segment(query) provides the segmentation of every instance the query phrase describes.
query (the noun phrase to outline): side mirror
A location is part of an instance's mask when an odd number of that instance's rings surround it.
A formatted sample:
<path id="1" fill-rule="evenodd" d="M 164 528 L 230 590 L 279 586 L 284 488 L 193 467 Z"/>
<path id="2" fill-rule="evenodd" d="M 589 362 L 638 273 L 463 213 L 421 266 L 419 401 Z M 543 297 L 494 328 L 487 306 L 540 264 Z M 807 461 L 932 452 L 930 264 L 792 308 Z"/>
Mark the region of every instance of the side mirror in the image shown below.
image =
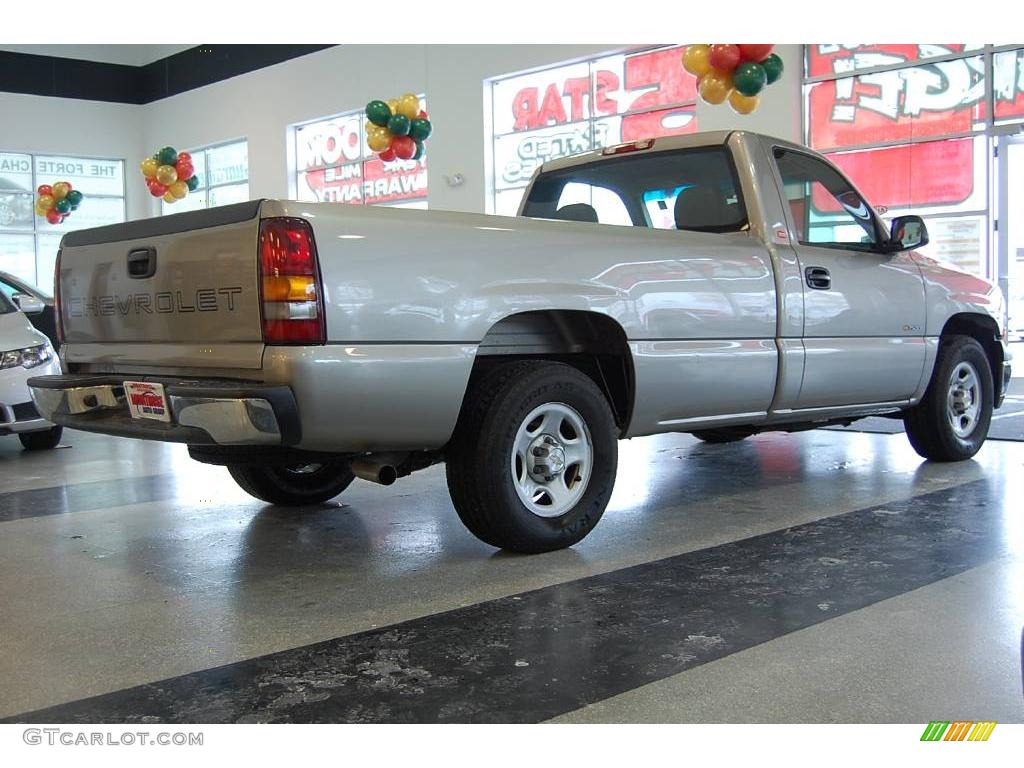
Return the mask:
<path id="1" fill-rule="evenodd" d="M 20 310 L 27 315 L 33 315 L 42 313 L 45 307 L 44 303 L 35 297 L 27 294 L 16 294 L 12 296 L 13 301 L 17 304 Z"/>
<path id="2" fill-rule="evenodd" d="M 928 244 L 929 240 L 926 226 L 921 216 L 911 215 L 895 217 L 891 224 L 890 232 L 889 249 L 893 252 L 904 251 L 922 247 Z"/>

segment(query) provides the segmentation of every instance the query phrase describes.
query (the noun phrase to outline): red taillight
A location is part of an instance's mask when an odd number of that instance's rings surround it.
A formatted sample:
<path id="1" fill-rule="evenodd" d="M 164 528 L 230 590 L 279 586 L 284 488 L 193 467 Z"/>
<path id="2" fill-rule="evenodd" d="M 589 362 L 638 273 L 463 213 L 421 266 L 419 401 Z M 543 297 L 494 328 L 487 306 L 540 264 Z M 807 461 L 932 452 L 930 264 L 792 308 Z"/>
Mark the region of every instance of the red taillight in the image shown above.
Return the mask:
<path id="1" fill-rule="evenodd" d="M 56 333 L 59 346 L 63 344 L 65 340 L 63 318 L 63 308 L 61 303 L 60 284 L 60 269 L 62 252 L 59 248 L 55 264 L 54 275 L 54 309 Z"/>
<path id="2" fill-rule="evenodd" d="M 649 149 L 654 145 L 654 139 L 648 139 L 639 141 L 607 147 L 602 150 L 602 155 L 616 155 L 636 151 L 641 151 Z"/>
<path id="3" fill-rule="evenodd" d="M 271 344 L 325 343 L 326 337 L 321 286 L 314 238 L 310 225 L 303 219 L 282 217 L 262 220 L 260 229 L 259 248 L 261 271 L 261 299 L 264 343 Z"/>

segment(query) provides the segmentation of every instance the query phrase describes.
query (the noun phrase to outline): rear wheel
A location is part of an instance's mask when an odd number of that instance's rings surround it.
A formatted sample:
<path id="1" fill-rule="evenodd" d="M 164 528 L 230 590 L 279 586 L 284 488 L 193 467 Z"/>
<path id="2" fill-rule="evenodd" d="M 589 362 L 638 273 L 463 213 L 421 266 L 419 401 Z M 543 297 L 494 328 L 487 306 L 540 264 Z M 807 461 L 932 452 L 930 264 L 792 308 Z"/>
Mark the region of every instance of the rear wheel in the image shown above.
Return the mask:
<path id="1" fill-rule="evenodd" d="M 992 414 L 994 393 L 992 373 L 983 349 L 974 338 L 956 335 L 942 340 L 931 381 L 920 403 L 906 412 L 904 418 L 907 435 L 916 452 L 923 457 L 935 461 L 956 461 L 968 459 L 976 454 L 986 439 Z"/>
<path id="2" fill-rule="evenodd" d="M 347 461 L 330 463 L 298 465 L 293 467 L 273 466 L 227 465 L 227 469 L 237 484 L 245 491 L 256 498 L 269 503 L 284 506 L 297 506 L 322 503 L 340 494 L 350 485 L 354 478 Z"/>
<path id="3" fill-rule="evenodd" d="M 471 387 L 446 457 L 447 481 L 456 512 L 474 535 L 493 546 L 519 552 L 536 553 L 569 547 L 584 538 L 600 520 L 611 494 L 616 472 L 618 430 L 605 395 L 589 377 L 571 366 L 543 361 L 524 361 L 499 365 Z"/>
<path id="4" fill-rule="evenodd" d="M 44 450 L 48 450 L 57 447 L 62 437 L 62 426 L 58 425 L 45 430 L 23 433 L 19 433 L 19 439 L 22 444 L 24 449 L 29 451 Z"/>

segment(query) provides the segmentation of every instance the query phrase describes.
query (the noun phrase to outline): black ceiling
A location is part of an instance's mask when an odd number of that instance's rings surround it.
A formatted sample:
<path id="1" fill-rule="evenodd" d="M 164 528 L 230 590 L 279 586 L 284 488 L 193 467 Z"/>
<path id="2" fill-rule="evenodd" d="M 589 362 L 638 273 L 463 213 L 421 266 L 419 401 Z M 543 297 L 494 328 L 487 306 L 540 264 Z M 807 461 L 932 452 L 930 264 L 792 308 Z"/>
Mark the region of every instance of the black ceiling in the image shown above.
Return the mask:
<path id="1" fill-rule="evenodd" d="M 331 45 L 227 45 L 203 44 L 143 66 L 134 66 L 4 51 L 0 51 L 0 91 L 34 95 L 134 104 L 145 104 L 331 47 Z"/>

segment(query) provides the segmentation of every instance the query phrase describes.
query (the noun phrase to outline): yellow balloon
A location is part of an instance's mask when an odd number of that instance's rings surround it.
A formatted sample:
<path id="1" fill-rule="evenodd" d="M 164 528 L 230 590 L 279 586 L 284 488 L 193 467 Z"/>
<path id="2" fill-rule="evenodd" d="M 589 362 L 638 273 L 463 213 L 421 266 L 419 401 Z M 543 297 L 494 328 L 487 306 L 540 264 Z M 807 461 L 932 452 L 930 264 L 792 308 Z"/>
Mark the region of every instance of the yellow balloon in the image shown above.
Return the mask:
<path id="1" fill-rule="evenodd" d="M 390 132 L 386 131 L 367 136 L 367 144 L 372 151 L 379 152 L 386 150 L 390 146 L 392 138 Z"/>
<path id="2" fill-rule="evenodd" d="M 164 202 L 171 204 L 176 203 L 177 199 L 169 189 L 163 196 Z"/>
<path id="3" fill-rule="evenodd" d="M 47 212 L 47 209 L 43 207 L 37 202 L 35 206 L 35 213 L 40 216 L 45 216 Z"/>
<path id="4" fill-rule="evenodd" d="M 379 126 L 372 123 L 367 123 L 366 128 L 366 135 L 368 139 L 373 136 L 382 134 L 387 132 L 387 128 L 383 126 Z"/>
<path id="5" fill-rule="evenodd" d="M 160 165 L 157 169 L 155 175 L 158 182 L 166 186 L 169 186 L 177 181 L 177 172 L 174 166 L 168 165 Z"/>
<path id="6" fill-rule="evenodd" d="M 398 114 L 403 115 L 411 120 L 417 117 L 420 110 L 420 100 L 415 94 L 407 93 L 401 96 L 398 101 Z"/>
<path id="7" fill-rule="evenodd" d="M 140 163 L 141 170 L 145 178 L 155 178 L 156 172 L 160 165 L 159 161 L 152 157 L 148 157 Z"/>
<path id="8" fill-rule="evenodd" d="M 685 70 L 696 77 L 701 78 L 712 69 L 709 59 L 710 46 L 706 44 L 695 44 L 687 47 L 682 57 L 682 63 Z"/>
<path id="9" fill-rule="evenodd" d="M 758 108 L 760 98 L 759 95 L 750 96 L 746 96 L 733 89 L 729 96 L 729 102 L 734 111 L 740 114 L 749 114 Z"/>
<path id="10" fill-rule="evenodd" d="M 52 185 L 53 194 L 54 200 L 61 200 L 65 198 L 70 191 L 70 187 L 67 182 L 58 182 Z"/>
<path id="11" fill-rule="evenodd" d="M 186 182 L 178 180 L 171 184 L 168 189 L 176 199 L 182 199 L 186 197 L 189 191 Z"/>
<path id="12" fill-rule="evenodd" d="M 387 102 L 392 114 L 398 114 L 399 103 L 399 99 L 388 99 Z"/>
<path id="13" fill-rule="evenodd" d="M 722 104 L 729 96 L 732 87 L 732 79 L 729 73 L 711 69 L 701 78 L 698 84 L 698 90 L 702 99 L 712 105 Z"/>
<path id="14" fill-rule="evenodd" d="M 41 195 L 38 200 L 37 205 L 45 211 L 50 209 L 54 207 L 55 202 L 55 198 L 51 195 Z"/>

